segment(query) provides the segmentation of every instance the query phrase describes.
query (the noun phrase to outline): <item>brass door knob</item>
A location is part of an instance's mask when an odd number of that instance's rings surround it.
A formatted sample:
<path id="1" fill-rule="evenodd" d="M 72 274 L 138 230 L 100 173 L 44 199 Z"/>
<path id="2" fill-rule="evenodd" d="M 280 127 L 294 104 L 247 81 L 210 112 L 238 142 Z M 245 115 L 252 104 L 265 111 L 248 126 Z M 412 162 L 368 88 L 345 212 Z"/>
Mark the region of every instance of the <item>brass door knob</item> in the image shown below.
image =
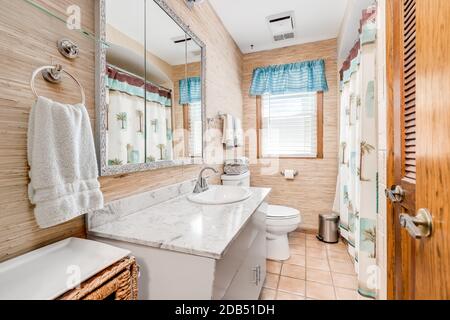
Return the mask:
<path id="1" fill-rule="evenodd" d="M 398 185 L 395 185 L 390 188 L 391 189 L 386 189 L 385 192 L 387 198 L 393 203 L 399 203 L 403 201 L 405 196 L 405 193 L 402 187 Z"/>
<path id="2" fill-rule="evenodd" d="M 420 209 L 415 217 L 413 217 L 407 214 L 400 214 L 400 225 L 407 230 L 412 237 L 416 239 L 420 239 L 430 237 L 432 234 L 432 229 L 433 225 L 432 221 L 432 217 L 427 209 Z"/>

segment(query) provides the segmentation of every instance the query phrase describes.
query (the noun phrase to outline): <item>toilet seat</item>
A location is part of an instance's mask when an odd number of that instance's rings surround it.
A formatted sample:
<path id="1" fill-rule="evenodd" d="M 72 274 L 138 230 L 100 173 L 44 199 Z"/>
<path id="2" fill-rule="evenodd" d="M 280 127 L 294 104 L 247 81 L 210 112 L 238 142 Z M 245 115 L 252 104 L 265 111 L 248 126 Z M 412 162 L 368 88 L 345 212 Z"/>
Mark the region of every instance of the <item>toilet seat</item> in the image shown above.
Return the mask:
<path id="1" fill-rule="evenodd" d="M 268 220 L 286 220 L 299 217 L 300 216 L 300 212 L 298 210 L 284 206 L 270 205 L 269 204 L 266 215 Z"/>

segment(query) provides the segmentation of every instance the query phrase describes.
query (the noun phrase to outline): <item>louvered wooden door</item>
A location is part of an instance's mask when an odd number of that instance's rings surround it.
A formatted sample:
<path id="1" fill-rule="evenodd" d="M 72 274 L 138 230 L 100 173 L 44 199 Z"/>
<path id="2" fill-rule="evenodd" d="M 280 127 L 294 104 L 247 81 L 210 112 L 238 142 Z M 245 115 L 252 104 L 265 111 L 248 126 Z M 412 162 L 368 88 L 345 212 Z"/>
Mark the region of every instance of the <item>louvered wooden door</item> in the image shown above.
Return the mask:
<path id="1" fill-rule="evenodd" d="M 398 66 L 400 71 L 398 97 L 399 104 L 397 105 L 395 127 L 395 183 L 405 191 L 405 196 L 402 202 L 395 204 L 395 220 L 396 226 L 395 230 L 397 239 L 396 244 L 396 274 L 401 275 L 396 278 L 397 297 L 405 299 L 413 298 L 414 284 L 413 276 L 414 272 L 414 262 L 415 248 L 414 241 L 409 235 L 407 231 L 400 226 L 399 217 L 401 213 L 415 214 L 416 174 L 416 61 L 416 0 L 400 0 L 398 8 L 398 24 L 399 28 L 398 41 Z"/>
<path id="2" fill-rule="evenodd" d="M 404 199 L 393 205 L 395 230 L 395 287 L 395 299 L 450 299 L 450 0 L 388 0 L 393 7 L 394 29 L 393 53 L 394 57 L 394 101 L 394 172 L 396 184 L 404 190 Z M 415 240 L 404 226 L 400 225 L 399 219 L 400 213 L 415 217 L 419 209 L 426 209 L 431 213 L 433 220 L 433 230 L 431 236 Z"/>

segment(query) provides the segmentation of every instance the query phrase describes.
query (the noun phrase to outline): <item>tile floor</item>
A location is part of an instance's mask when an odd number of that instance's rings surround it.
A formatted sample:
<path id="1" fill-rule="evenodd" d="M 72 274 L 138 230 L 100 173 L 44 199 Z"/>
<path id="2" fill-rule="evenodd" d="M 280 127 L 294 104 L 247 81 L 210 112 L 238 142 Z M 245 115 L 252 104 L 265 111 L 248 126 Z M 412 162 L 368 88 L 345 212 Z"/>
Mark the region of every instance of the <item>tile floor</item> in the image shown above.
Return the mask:
<path id="1" fill-rule="evenodd" d="M 265 300 L 363 300 L 367 299 L 358 294 L 357 289 L 357 278 L 354 270 L 354 266 L 345 244 L 341 242 L 337 244 L 326 244 L 321 242 L 316 239 L 315 235 L 298 232 L 294 232 L 289 235 L 289 240 L 291 252 L 291 258 L 283 262 L 267 260 L 267 276 L 260 299 Z"/>

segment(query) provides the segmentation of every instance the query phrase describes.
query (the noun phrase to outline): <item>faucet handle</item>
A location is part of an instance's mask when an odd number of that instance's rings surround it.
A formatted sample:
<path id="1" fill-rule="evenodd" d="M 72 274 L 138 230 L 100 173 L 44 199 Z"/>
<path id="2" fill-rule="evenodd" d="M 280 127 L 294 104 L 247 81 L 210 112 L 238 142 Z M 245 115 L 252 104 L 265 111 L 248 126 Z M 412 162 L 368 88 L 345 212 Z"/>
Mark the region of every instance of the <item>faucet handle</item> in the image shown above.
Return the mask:
<path id="1" fill-rule="evenodd" d="M 203 177 L 203 173 L 207 170 L 211 170 L 217 174 L 218 172 L 219 171 L 214 168 L 210 167 L 205 167 L 200 171 L 196 185 L 194 191 L 194 193 L 201 193 L 209 189 L 208 183 L 206 178 Z"/>
<path id="2" fill-rule="evenodd" d="M 218 170 L 212 167 L 206 167 L 202 169 L 199 175 L 199 180 L 202 185 L 203 186 L 207 189 L 205 189 L 206 191 L 209 187 L 208 188 L 208 183 L 207 181 L 208 177 L 204 178 L 203 175 L 204 172 L 208 170 L 210 170 L 217 174 L 218 174 Z"/>
<path id="3" fill-rule="evenodd" d="M 206 167 L 202 169 L 201 173 L 202 173 L 207 170 L 211 170 L 215 173 L 217 174 L 219 173 L 218 170 L 212 167 Z"/>

